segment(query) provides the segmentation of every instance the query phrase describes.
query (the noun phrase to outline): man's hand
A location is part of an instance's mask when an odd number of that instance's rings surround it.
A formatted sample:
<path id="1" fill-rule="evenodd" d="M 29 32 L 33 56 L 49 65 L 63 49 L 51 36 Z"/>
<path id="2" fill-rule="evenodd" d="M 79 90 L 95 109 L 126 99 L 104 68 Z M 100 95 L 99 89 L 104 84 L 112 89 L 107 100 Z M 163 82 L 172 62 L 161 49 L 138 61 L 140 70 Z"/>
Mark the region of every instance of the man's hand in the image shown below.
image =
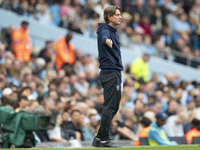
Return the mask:
<path id="1" fill-rule="evenodd" d="M 113 43 L 111 39 L 106 39 L 106 43 L 111 49 L 112 47 L 112 45 Z"/>

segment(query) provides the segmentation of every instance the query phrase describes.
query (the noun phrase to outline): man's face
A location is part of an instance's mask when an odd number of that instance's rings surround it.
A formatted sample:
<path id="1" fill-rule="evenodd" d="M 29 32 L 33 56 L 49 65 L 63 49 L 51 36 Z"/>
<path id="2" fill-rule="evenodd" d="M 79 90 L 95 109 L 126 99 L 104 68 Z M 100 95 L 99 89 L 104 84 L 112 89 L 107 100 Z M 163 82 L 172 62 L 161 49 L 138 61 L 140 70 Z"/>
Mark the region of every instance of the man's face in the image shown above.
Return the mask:
<path id="1" fill-rule="evenodd" d="M 163 126 L 166 122 L 166 120 L 157 119 L 157 124 L 159 127 Z"/>
<path id="2" fill-rule="evenodd" d="M 72 38 L 72 34 L 70 33 L 71 34 L 67 34 L 65 40 L 66 38 L 66 42 L 69 42 Z"/>
<path id="3" fill-rule="evenodd" d="M 116 26 L 121 24 L 122 17 L 121 16 L 121 12 L 117 9 L 114 15 L 109 17 L 110 23 L 111 23 Z"/>
<path id="4" fill-rule="evenodd" d="M 22 27 L 25 31 L 28 27 L 28 25 L 27 24 L 23 24 Z"/>
<path id="5" fill-rule="evenodd" d="M 29 103 L 29 101 L 25 99 L 22 99 L 19 103 L 20 108 L 24 108 L 28 107 Z"/>
<path id="6" fill-rule="evenodd" d="M 96 115 L 92 115 L 90 118 L 90 123 L 92 127 L 96 127 L 98 125 L 98 121 Z"/>
<path id="7" fill-rule="evenodd" d="M 80 116 L 80 113 L 78 112 L 74 112 L 72 116 L 71 115 L 72 121 L 72 122 L 77 123 L 81 122 L 79 121 L 80 119 L 79 120 Z"/>

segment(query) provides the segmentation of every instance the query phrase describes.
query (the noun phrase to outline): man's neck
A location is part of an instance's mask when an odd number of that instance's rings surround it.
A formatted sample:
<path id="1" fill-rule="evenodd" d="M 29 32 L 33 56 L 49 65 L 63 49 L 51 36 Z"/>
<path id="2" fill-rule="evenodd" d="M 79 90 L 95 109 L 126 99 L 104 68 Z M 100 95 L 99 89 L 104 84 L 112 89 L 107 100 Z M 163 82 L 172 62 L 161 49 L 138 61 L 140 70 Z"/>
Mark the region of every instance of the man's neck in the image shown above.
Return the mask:
<path id="1" fill-rule="evenodd" d="M 157 121 L 156 123 L 158 127 L 162 127 Z"/>
<path id="2" fill-rule="evenodd" d="M 116 25 L 111 22 L 110 22 L 107 24 L 114 28 L 116 28 L 117 25 Z"/>

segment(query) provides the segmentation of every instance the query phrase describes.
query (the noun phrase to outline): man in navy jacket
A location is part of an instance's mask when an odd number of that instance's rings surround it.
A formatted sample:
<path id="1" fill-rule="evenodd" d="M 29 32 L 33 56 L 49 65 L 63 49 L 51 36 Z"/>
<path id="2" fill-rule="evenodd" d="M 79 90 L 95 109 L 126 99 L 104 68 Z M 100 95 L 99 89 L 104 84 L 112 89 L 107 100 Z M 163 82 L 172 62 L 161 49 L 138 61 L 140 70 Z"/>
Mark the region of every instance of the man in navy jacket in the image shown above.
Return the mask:
<path id="1" fill-rule="evenodd" d="M 109 140 L 109 133 L 111 122 L 114 116 L 117 112 L 119 108 L 119 105 L 121 97 L 121 71 L 123 71 L 123 67 L 121 57 L 120 45 L 119 36 L 118 38 L 116 27 L 121 24 L 122 17 L 121 16 L 121 8 L 111 5 L 104 9 L 104 17 L 105 23 L 99 23 L 99 27 L 97 31 L 98 37 L 98 47 L 99 61 L 100 65 L 99 68 L 101 69 L 100 76 L 100 81 L 104 90 L 103 95 L 104 93 L 104 99 L 103 110 L 100 127 L 97 135 L 94 139 L 92 145 L 96 147 L 116 147 L 116 145 Z"/>

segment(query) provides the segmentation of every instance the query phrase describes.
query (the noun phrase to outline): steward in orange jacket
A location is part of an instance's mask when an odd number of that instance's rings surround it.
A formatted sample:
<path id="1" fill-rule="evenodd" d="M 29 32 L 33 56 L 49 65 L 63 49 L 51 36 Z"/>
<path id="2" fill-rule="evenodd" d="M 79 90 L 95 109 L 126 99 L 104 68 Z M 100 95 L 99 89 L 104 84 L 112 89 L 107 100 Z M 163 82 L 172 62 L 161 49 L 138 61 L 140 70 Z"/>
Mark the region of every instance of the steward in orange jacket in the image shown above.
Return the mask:
<path id="1" fill-rule="evenodd" d="M 148 136 L 148 133 L 150 129 L 151 120 L 145 117 L 144 116 L 140 122 L 141 123 L 143 127 L 139 134 L 139 138 L 144 138 Z M 135 146 L 140 146 L 140 141 L 135 141 Z"/>
<path id="2" fill-rule="evenodd" d="M 57 53 L 56 54 L 56 62 L 57 70 L 59 70 L 64 64 L 65 63 L 74 64 L 75 60 L 75 54 L 74 50 L 73 45 L 70 41 L 72 38 L 72 34 L 70 32 L 65 36 L 67 37 L 60 37 L 60 38 L 55 44 L 55 49 Z"/>
<path id="3" fill-rule="evenodd" d="M 150 125 L 148 126 L 143 128 L 140 133 L 139 136 L 139 137 L 143 138 L 141 137 L 147 137 L 148 135 L 148 133 L 150 129 Z"/>
<path id="4" fill-rule="evenodd" d="M 200 121 L 197 119 L 193 119 L 191 123 L 191 128 L 188 132 L 187 131 L 185 135 L 187 142 L 187 144 L 191 144 L 193 140 L 193 137 L 200 137 L 200 130 L 199 130 L 196 128 L 200 126 Z"/>
<path id="5" fill-rule="evenodd" d="M 12 33 L 12 47 L 16 57 L 22 59 L 24 61 L 28 62 L 31 58 L 32 51 L 32 47 L 30 37 L 28 33 L 28 23 L 27 21 L 23 21 L 21 24 L 21 26 L 16 30 Z"/>

